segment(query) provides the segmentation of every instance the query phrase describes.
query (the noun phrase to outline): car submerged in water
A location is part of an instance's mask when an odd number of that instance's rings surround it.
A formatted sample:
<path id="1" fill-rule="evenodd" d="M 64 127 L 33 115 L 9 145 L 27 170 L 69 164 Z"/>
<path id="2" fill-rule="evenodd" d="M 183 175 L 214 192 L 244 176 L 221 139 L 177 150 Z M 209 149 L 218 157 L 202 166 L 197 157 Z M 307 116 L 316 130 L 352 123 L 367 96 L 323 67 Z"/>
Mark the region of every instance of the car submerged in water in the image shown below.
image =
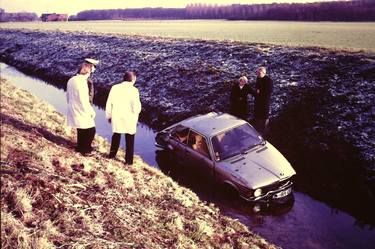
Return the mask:
<path id="1" fill-rule="evenodd" d="M 282 203 L 287 201 L 292 195 L 292 178 L 296 173 L 290 164 L 281 153 L 268 142 L 247 122 L 225 113 L 218 113 L 213 112 L 203 115 L 198 115 L 179 122 L 157 133 L 156 138 L 156 146 L 165 150 L 169 153 L 176 157 L 179 162 L 203 173 L 204 176 L 211 177 L 233 191 L 236 191 L 240 197 L 248 201 L 255 202 L 273 202 Z"/>

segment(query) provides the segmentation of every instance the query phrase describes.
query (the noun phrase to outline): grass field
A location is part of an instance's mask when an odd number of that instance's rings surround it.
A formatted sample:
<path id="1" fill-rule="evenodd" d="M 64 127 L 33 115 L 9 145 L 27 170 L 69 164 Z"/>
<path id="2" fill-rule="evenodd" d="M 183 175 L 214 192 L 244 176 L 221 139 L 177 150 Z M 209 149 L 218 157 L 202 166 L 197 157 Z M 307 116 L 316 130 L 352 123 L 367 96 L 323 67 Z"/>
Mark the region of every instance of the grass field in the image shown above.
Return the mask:
<path id="1" fill-rule="evenodd" d="M 21 28 L 47 30 L 100 32 L 133 35 L 160 36 L 165 37 L 197 39 L 222 40 L 230 40 L 248 42 L 276 44 L 292 46 L 314 46 L 355 51 L 362 50 L 375 52 L 375 23 L 312 22 L 293 22 L 261 21 L 236 21 L 214 20 L 144 20 L 142 21 L 98 21 L 76 22 L 61 22 L 45 23 L 41 22 L 21 23 L 1 23 L 0 28 Z"/>

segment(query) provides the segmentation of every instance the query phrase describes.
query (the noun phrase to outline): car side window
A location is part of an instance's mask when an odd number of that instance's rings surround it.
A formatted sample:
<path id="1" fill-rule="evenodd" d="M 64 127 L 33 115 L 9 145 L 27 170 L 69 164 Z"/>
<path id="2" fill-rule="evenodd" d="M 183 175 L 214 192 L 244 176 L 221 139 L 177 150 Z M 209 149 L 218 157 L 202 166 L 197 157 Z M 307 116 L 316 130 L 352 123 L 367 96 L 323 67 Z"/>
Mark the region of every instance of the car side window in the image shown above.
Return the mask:
<path id="1" fill-rule="evenodd" d="M 201 135 L 193 131 L 191 131 L 189 136 L 188 145 L 191 148 L 201 154 L 209 158 L 210 158 L 209 152 L 206 139 Z"/>
<path id="2" fill-rule="evenodd" d="M 171 135 L 172 137 L 173 138 L 181 143 L 182 143 L 186 144 L 188 139 L 189 132 L 189 128 L 183 126 L 179 126 L 175 128 Z"/>

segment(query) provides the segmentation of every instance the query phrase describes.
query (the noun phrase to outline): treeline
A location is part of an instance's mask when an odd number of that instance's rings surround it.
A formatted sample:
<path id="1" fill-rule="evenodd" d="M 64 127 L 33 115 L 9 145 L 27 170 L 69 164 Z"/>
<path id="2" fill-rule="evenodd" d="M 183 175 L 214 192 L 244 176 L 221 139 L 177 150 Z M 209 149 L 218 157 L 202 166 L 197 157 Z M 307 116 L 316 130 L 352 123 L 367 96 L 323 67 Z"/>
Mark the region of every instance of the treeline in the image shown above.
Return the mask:
<path id="1" fill-rule="evenodd" d="M 375 0 L 358 0 L 356 1 L 317 2 L 313 3 L 299 4 L 265 4 L 243 5 L 238 4 L 226 6 L 199 4 L 191 4 L 186 7 L 187 16 L 190 18 L 201 19 L 219 19 L 242 20 L 286 20 L 309 21 L 375 21 Z"/>
<path id="2" fill-rule="evenodd" d="M 39 20 L 39 18 L 36 13 L 27 12 L 9 13 L 5 12 L 5 10 L 4 9 L 0 9 L 0 22 L 18 22 L 31 21 L 35 21 Z"/>
<path id="3" fill-rule="evenodd" d="M 235 4 L 231 5 L 191 4 L 187 5 L 186 8 L 150 8 L 128 9 L 92 10 L 83 11 L 74 16 L 70 16 L 68 20 L 111 20 L 134 19 L 217 19 L 240 20 L 285 20 L 308 21 L 375 21 L 375 0 L 357 0 L 353 1 L 317 2 L 315 3 L 295 4 L 255 4 L 249 5 Z M 33 21 L 40 20 L 36 13 L 25 12 L 13 13 L 6 13 L 4 9 L 0 9 L 0 22 Z"/>
<path id="4" fill-rule="evenodd" d="M 130 9 L 92 10 L 88 10 L 80 12 L 75 16 L 70 17 L 70 20 L 110 20 L 133 19 L 218 19 L 241 20 L 286 20 L 309 21 L 375 21 L 375 0 L 357 0 L 355 1 L 346 1 L 322 2 L 299 4 L 256 4 L 248 5 L 236 4 L 223 6 L 221 5 L 199 4 L 190 4 L 183 8 L 152 8 Z"/>
<path id="5" fill-rule="evenodd" d="M 68 20 L 110 20 L 133 19 L 186 19 L 186 9 L 180 8 L 140 8 L 138 9 L 121 9 L 99 10 L 88 10 L 80 12 L 75 16 L 70 16 Z"/>

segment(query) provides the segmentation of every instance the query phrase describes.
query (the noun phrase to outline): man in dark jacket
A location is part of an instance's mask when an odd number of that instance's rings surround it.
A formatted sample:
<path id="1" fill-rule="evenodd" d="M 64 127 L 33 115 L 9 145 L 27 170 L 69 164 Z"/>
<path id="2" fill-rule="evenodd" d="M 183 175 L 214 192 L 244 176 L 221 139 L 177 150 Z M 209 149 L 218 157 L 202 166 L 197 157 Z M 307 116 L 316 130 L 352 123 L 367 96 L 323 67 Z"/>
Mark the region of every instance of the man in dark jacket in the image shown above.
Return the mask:
<path id="1" fill-rule="evenodd" d="M 89 78 L 87 81 L 88 85 L 89 93 L 89 100 L 92 105 L 93 105 L 94 93 L 95 95 L 93 80 Z M 96 65 L 100 62 L 99 61 L 94 59 L 88 58 L 86 58 L 85 61 L 85 63 L 87 63 L 93 66 L 92 70 L 94 73 L 96 69 Z"/>
<path id="2" fill-rule="evenodd" d="M 232 86 L 230 98 L 230 114 L 231 114 L 239 118 L 246 120 L 246 119 L 248 115 L 248 94 L 253 94 L 253 91 L 249 85 L 248 83 L 247 85 L 248 79 L 244 76 L 243 76 L 239 78 L 238 82 L 239 83 Z"/>
<path id="3" fill-rule="evenodd" d="M 269 120 L 269 116 L 270 100 L 273 89 L 273 82 L 271 78 L 266 75 L 266 67 L 260 67 L 257 71 L 257 78 L 255 86 L 255 90 L 253 94 L 255 98 L 254 106 L 254 110 L 255 124 L 257 130 L 262 133 L 266 133 L 268 129 Z"/>

